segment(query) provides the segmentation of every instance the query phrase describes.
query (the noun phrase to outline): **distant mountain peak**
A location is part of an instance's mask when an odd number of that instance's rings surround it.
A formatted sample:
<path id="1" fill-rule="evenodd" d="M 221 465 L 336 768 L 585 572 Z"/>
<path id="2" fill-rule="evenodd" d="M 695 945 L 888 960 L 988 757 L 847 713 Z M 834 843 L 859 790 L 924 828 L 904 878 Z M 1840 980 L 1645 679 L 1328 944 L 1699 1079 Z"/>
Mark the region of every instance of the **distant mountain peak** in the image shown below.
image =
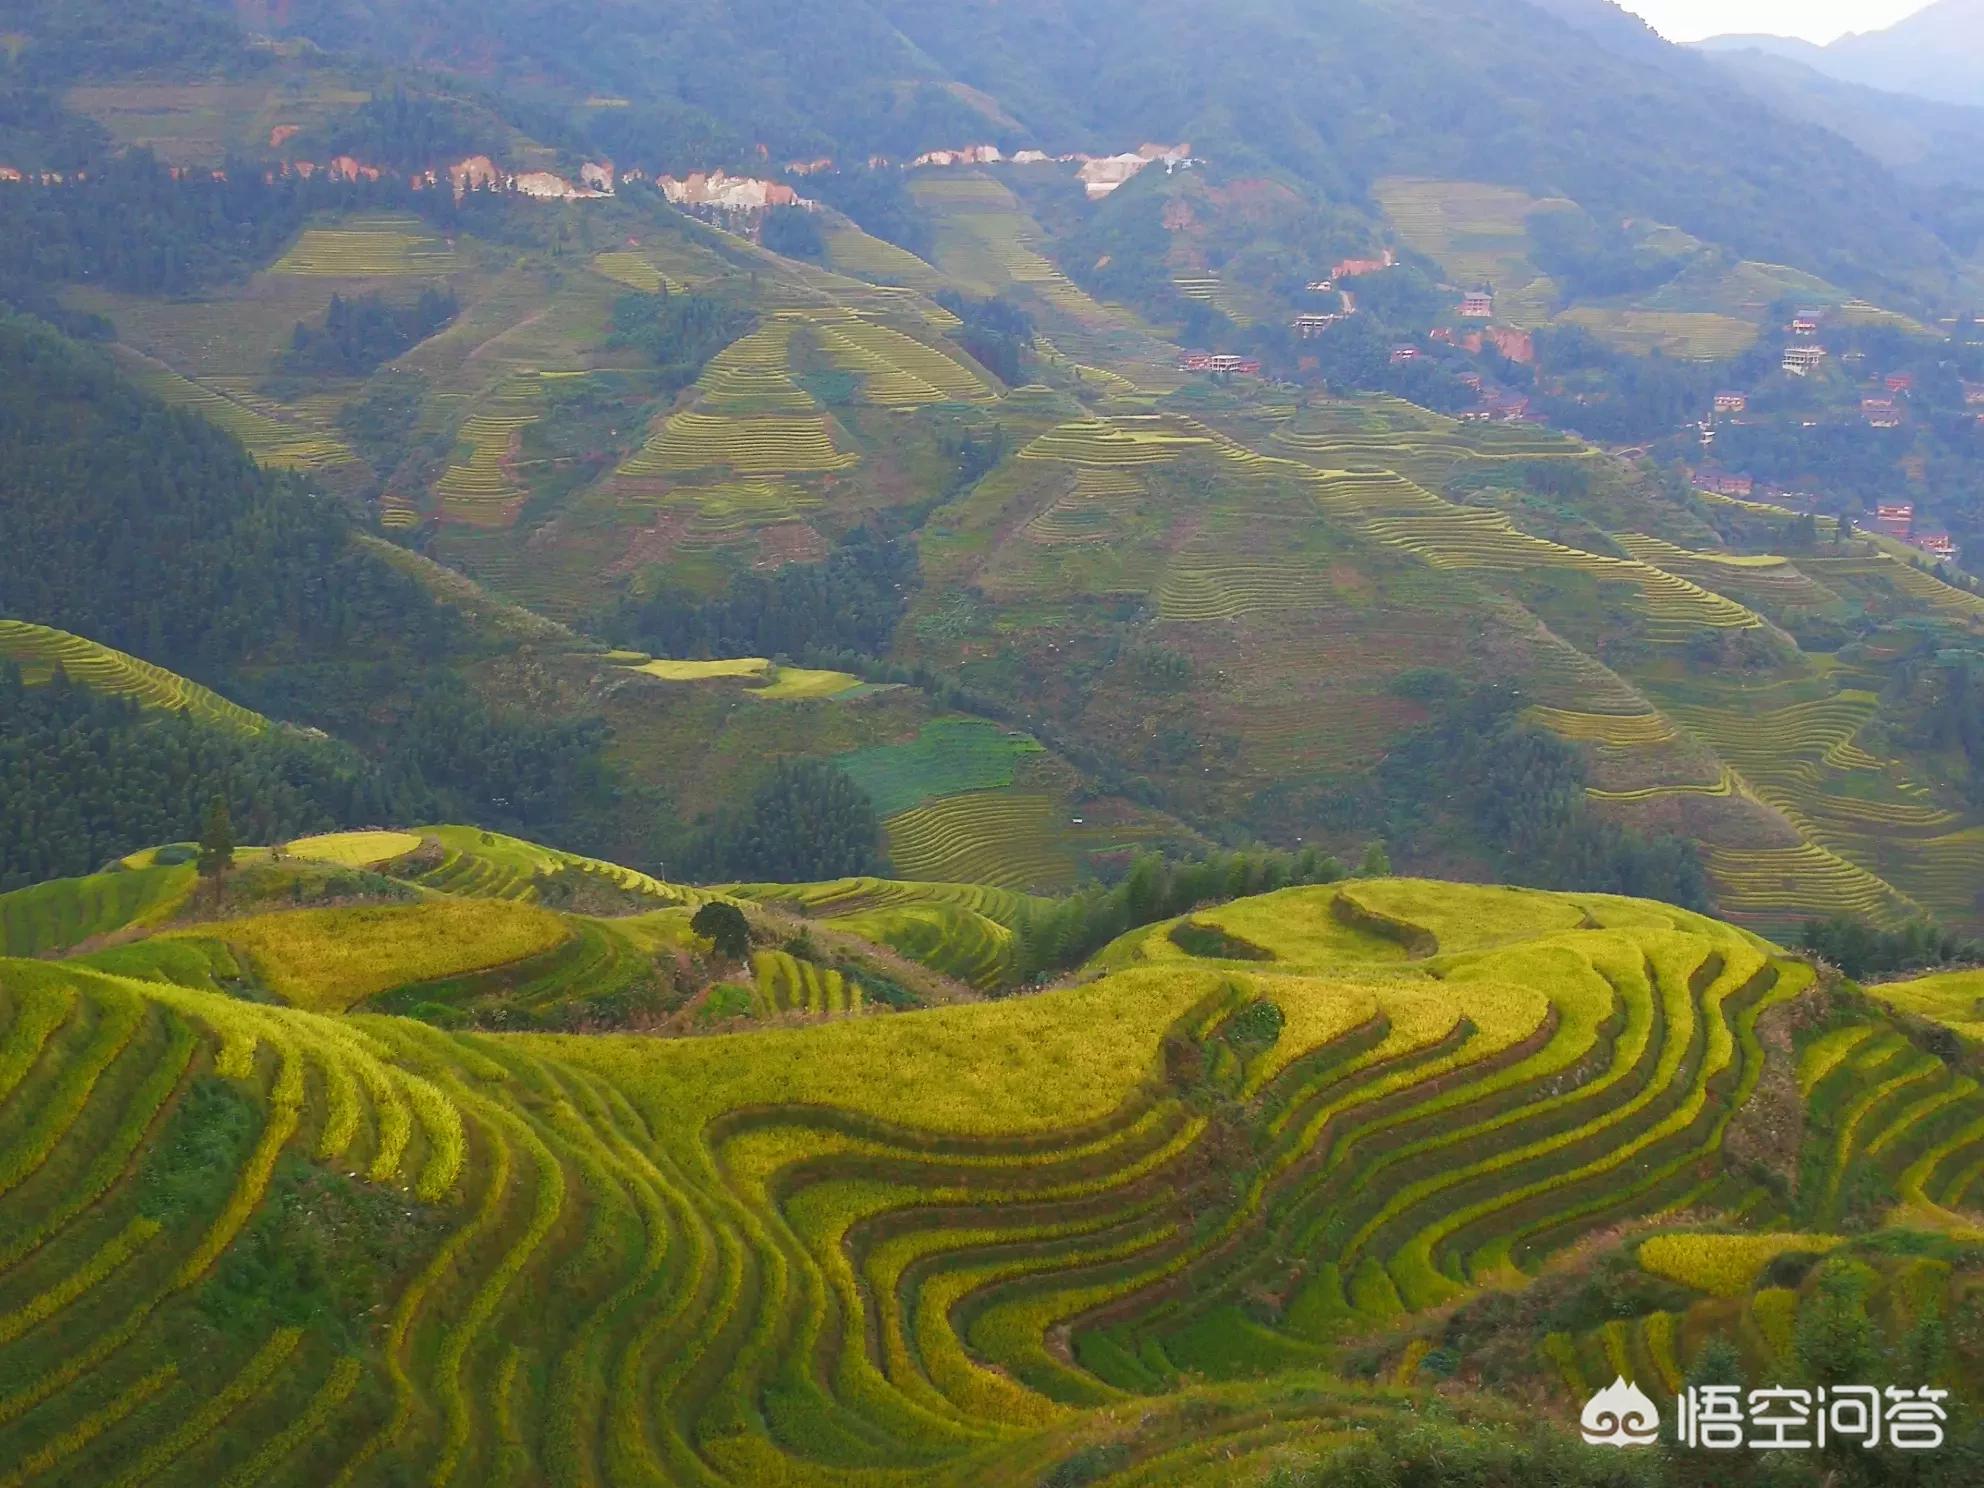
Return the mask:
<path id="1" fill-rule="evenodd" d="M 1789 37 L 1732 35 L 1712 38 L 1699 46 L 1714 52 L 1760 51 L 1801 61 L 1835 78 L 1893 92 L 1910 93 L 1941 102 L 1984 106 L 1984 0 L 1938 0 L 1885 30 L 1849 34 L 1823 48 Z"/>

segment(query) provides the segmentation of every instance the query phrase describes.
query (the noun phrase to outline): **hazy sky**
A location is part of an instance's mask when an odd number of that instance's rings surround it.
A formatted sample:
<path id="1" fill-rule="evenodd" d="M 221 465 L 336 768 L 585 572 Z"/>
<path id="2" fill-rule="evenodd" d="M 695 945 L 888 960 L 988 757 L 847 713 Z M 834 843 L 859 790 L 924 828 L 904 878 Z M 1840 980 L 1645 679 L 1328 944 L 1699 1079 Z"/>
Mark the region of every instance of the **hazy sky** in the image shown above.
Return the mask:
<path id="1" fill-rule="evenodd" d="M 1879 30 L 1925 7 L 1929 0 L 1621 0 L 1627 9 L 1637 12 L 1673 41 L 1692 41 L 1716 34 L 1757 32 L 1801 37 L 1824 44 L 1848 32 Z"/>

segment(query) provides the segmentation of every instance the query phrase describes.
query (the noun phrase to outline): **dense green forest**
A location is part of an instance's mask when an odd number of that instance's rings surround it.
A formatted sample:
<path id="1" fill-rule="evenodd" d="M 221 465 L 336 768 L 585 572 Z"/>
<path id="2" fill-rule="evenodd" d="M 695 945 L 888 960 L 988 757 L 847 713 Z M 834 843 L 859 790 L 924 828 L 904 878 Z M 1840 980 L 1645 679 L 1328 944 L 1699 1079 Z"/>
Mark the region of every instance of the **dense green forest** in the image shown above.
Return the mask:
<path id="1" fill-rule="evenodd" d="M 635 349 L 659 367 L 662 390 L 674 393 L 694 382 L 712 357 L 751 328 L 753 317 L 750 311 L 724 300 L 684 293 L 624 295 L 614 303 L 608 346 Z"/>
<path id="2" fill-rule="evenodd" d="M 277 717 L 321 727 L 362 747 L 380 772 L 362 795 L 358 784 L 309 797 L 329 817 L 374 820 L 455 815 L 657 865 L 675 829 L 665 801 L 627 787 L 604 762 L 605 730 L 591 717 L 551 719 L 488 704 L 464 685 L 456 668 L 487 645 L 411 579 L 351 541 L 352 520 L 342 502 L 257 468 L 232 437 L 197 417 L 167 409 L 120 378 L 105 359 L 25 317 L 0 318 L 0 359 L 11 372 L 0 397 L 0 613 L 65 628 L 192 676 Z M 280 795 L 239 803 L 245 822 L 284 810 Z"/>
<path id="3" fill-rule="evenodd" d="M 1577 747 L 1521 719 L 1523 700 L 1510 689 L 1490 685 L 1467 690 L 1449 675 L 1406 674 L 1399 686 L 1439 710 L 1435 721 L 1404 737 L 1376 774 L 1390 841 L 1426 848 L 1454 829 L 1475 839 L 1504 881 L 1540 887 L 1575 887 L 1658 899 L 1705 911 L 1712 902 L 1707 875 L 1695 844 L 1680 837 L 1643 834 L 1605 819 L 1592 810 L 1585 793 L 1588 770 Z"/>
<path id="4" fill-rule="evenodd" d="M 26 318 L 0 318 L 0 361 L 10 369 L 0 398 L 0 605 L 10 614 L 75 631 L 210 683 L 223 683 L 246 663 L 327 656 L 358 640 L 390 635 L 411 652 L 436 656 L 452 641 L 451 619 L 409 580 L 349 547 L 350 519 L 337 501 L 261 471 L 233 438 L 197 416 L 168 409 L 121 379 L 107 361 Z"/>
<path id="5" fill-rule="evenodd" d="M 24 689 L 18 668 L 0 663 L 0 890 L 94 871 L 110 859 L 153 844 L 192 839 L 211 798 L 225 798 L 246 840 L 266 842 L 344 824 L 429 818 L 437 802 L 403 776 L 396 785 L 345 746 L 288 734 L 240 737 L 204 726 L 184 715 L 163 717 L 123 700 L 95 695 L 59 677 L 47 685 Z"/>
<path id="6" fill-rule="evenodd" d="M 789 565 L 767 575 L 747 571 L 734 575 L 723 595 L 710 600 L 670 587 L 628 602 L 601 622 L 611 637 L 659 654 L 683 657 L 759 656 L 794 658 L 834 653 L 876 657 L 886 652 L 917 574 L 912 545 L 862 527 L 854 531 L 819 565 Z"/>
<path id="7" fill-rule="evenodd" d="M 797 882 L 881 873 L 886 869 L 879 821 L 872 801 L 844 772 L 826 760 L 800 759 L 779 762 L 755 792 L 740 806 L 722 808 L 691 842 L 684 866 L 701 879 Z"/>
<path id="8" fill-rule="evenodd" d="M 279 368 L 286 374 L 358 377 L 366 375 L 445 327 L 459 313 L 459 304 L 452 292 L 428 287 L 411 303 L 396 304 L 377 294 L 348 299 L 334 293 L 321 325 L 298 324 Z"/>
<path id="9" fill-rule="evenodd" d="M 473 190 L 458 200 L 449 190 L 417 190 L 397 175 L 375 181 L 335 179 L 325 172 L 270 176 L 266 165 L 253 160 L 229 161 L 222 169 L 177 177 L 148 150 L 135 149 L 112 156 L 83 178 L 26 190 L 0 192 L 0 293 L 19 302 L 41 285 L 86 280 L 140 293 L 181 293 L 246 274 L 274 259 L 313 213 L 368 209 L 421 213 L 446 231 L 471 227 L 490 236 L 503 236 L 511 204 L 499 193 Z"/>

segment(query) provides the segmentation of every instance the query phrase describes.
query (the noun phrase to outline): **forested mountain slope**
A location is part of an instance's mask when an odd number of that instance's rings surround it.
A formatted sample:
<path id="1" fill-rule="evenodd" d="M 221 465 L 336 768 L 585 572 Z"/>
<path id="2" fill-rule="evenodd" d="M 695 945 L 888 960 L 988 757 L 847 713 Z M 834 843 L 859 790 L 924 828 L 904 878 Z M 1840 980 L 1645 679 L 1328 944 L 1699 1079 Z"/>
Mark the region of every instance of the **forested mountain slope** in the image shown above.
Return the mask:
<path id="1" fill-rule="evenodd" d="M 1574 199 L 1607 216 L 1649 215 L 1762 260 L 1793 264 L 1858 289 L 1931 293 L 1948 283 L 1955 262 L 1923 220 L 1924 202 L 1839 137 L 1800 127 L 1728 87 L 1710 63 L 1662 43 L 1617 50 L 1618 12 L 1593 0 L 1565 19 L 1525 0 L 1412 0 L 1408 3 L 1162 0 L 1110 0 L 1074 7 L 1034 0 L 931 6 L 875 0 L 825 7 L 800 0 L 754 0 L 719 7 L 662 0 L 617 0 L 574 21 L 565 7 L 507 0 L 497 10 L 433 0 L 367 5 L 357 0 L 302 0 L 276 8 L 243 5 L 246 23 L 332 47 L 411 57 L 482 80 L 499 77 L 561 109 L 582 97 L 617 97 L 630 106 L 572 114 L 570 128 L 621 159 L 659 169 L 746 162 L 762 144 L 776 161 L 914 154 L 979 142 L 1109 154 L 1146 140 L 1181 141 L 1235 169 L 1285 171 L 1338 197 L 1355 199 L 1388 173 L 1483 180 Z M 1593 35 L 1578 11 L 1597 13 L 1611 35 Z"/>

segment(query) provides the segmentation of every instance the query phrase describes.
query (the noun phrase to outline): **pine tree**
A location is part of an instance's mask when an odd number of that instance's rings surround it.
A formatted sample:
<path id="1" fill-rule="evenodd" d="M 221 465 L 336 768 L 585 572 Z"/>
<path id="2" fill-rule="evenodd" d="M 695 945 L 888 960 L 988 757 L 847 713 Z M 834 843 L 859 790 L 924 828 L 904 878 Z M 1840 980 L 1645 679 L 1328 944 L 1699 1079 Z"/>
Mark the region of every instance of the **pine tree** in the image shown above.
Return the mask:
<path id="1" fill-rule="evenodd" d="M 200 842 L 198 870 L 201 877 L 217 883 L 234 865 L 235 843 L 230 811 L 224 798 L 216 794 L 209 803 Z"/>

